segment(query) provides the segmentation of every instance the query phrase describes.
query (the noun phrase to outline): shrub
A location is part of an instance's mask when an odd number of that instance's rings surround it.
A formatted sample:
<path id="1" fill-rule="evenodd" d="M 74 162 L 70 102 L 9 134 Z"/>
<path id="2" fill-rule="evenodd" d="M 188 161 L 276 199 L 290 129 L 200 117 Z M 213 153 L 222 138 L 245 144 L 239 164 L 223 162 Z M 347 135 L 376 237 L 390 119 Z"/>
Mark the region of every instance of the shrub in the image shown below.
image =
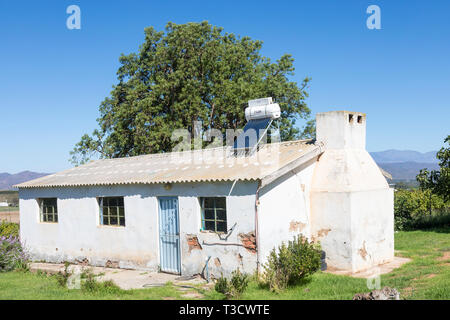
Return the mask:
<path id="1" fill-rule="evenodd" d="M 395 192 L 394 205 L 394 212 L 395 230 L 409 230 L 427 226 L 434 227 L 442 223 L 449 223 L 450 207 L 439 195 L 432 194 L 430 190 L 423 191 L 419 189 L 413 190 L 398 190 Z"/>
<path id="2" fill-rule="evenodd" d="M 69 279 L 73 274 L 73 272 L 70 272 L 69 269 L 70 264 L 69 262 L 65 262 L 64 265 L 64 269 L 62 273 L 61 271 L 56 274 L 55 275 L 56 278 L 58 283 L 63 287 L 66 287 L 68 283 Z"/>
<path id="3" fill-rule="evenodd" d="M 81 289 L 86 291 L 90 293 L 109 293 L 118 294 L 124 291 L 119 287 L 111 280 L 101 281 L 103 282 L 97 281 L 96 276 L 90 269 L 84 271 L 81 275 L 82 280 L 81 285 Z"/>
<path id="4" fill-rule="evenodd" d="M 262 276 L 262 283 L 269 286 L 270 290 L 275 291 L 279 291 L 284 289 L 290 284 L 294 284 L 299 282 L 320 269 L 321 261 L 321 249 L 319 244 L 309 242 L 304 236 L 299 236 L 288 242 L 287 245 L 283 242 L 278 248 L 278 252 L 275 247 L 270 253 L 266 264 L 264 264 L 264 272 Z"/>
<path id="5" fill-rule="evenodd" d="M 216 291 L 225 295 L 227 299 L 235 298 L 239 298 L 246 289 L 248 285 L 248 275 L 241 273 L 238 268 L 237 270 L 233 271 L 230 281 L 229 281 L 222 275 L 217 281 L 215 285 L 215 289 Z"/>
<path id="6" fill-rule="evenodd" d="M 9 236 L 9 237 L 4 236 L 0 236 L 0 272 L 10 271 L 15 270 L 28 270 L 28 264 L 29 260 L 27 255 L 20 242 L 18 237 Z"/>
<path id="7" fill-rule="evenodd" d="M 0 237 L 3 236 L 8 238 L 10 237 L 14 237 L 18 238 L 19 236 L 19 224 L 10 222 L 3 221 L 1 222 L 0 223 Z"/>

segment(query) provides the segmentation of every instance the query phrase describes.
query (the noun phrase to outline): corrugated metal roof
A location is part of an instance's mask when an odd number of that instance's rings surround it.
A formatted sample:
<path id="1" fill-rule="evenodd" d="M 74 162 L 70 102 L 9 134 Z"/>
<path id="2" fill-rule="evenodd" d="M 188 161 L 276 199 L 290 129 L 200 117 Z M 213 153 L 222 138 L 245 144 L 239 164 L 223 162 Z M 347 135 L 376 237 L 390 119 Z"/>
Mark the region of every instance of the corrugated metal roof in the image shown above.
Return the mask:
<path id="1" fill-rule="evenodd" d="M 289 164 L 301 161 L 307 155 L 316 156 L 322 152 L 320 147 L 314 144 L 309 140 L 300 140 L 296 141 L 267 144 L 262 146 L 258 152 L 251 156 L 243 157 L 232 156 L 230 147 L 145 155 L 141 156 L 99 160 L 67 170 L 19 184 L 17 188 L 58 187 L 104 185 L 129 184 L 176 183 L 188 182 L 250 180 L 260 180 L 268 176 L 273 177 L 276 172 Z"/>

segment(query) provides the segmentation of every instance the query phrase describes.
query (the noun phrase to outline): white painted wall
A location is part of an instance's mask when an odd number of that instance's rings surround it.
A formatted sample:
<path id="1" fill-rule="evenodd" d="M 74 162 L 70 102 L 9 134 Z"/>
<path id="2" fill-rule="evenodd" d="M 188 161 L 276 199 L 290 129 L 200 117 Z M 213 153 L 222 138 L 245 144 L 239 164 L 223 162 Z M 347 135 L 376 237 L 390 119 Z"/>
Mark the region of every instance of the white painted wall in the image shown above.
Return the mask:
<path id="1" fill-rule="evenodd" d="M 283 241 L 286 242 L 293 239 L 297 235 L 301 234 L 309 238 L 311 234 L 310 225 L 310 189 L 314 170 L 316 163 L 315 158 L 292 172 L 285 175 L 276 180 L 271 184 L 263 188 L 260 192 L 260 204 L 258 213 L 259 229 L 259 244 L 260 260 L 261 266 L 265 263 L 270 252 L 273 248 L 279 246 Z"/>
<path id="2" fill-rule="evenodd" d="M 326 253 L 326 260 L 328 267 L 355 272 L 363 270 L 392 260 L 394 255 L 394 235 L 393 193 L 378 167 L 365 148 L 365 115 L 355 112 L 337 111 L 317 115 L 317 138 L 325 144 L 325 151 L 320 157 L 315 170 L 311 190 L 311 215 L 312 237 L 320 241 L 323 249 Z M 349 121 L 348 114 L 354 114 L 353 121 Z M 357 122 L 357 115 L 361 115 L 361 123 Z"/>
<path id="3" fill-rule="evenodd" d="M 203 249 L 189 252 L 185 235 L 193 234 L 198 236 L 199 242 L 240 244 L 238 234 L 254 231 L 254 211 L 256 182 L 237 182 L 230 197 L 231 183 L 174 184 L 171 190 L 165 190 L 162 185 L 134 185 L 69 188 L 20 189 L 20 206 L 21 240 L 30 251 L 34 259 L 52 262 L 73 261 L 88 258 L 91 265 L 104 265 L 109 260 L 119 262 L 120 267 L 157 270 L 159 263 L 158 212 L 157 196 L 179 196 L 179 211 L 180 223 L 182 274 L 193 274 L 202 272 L 206 257 L 211 256 L 210 265 L 211 273 L 219 276 L 222 270 L 235 270 L 238 266 L 247 271 L 254 270 L 256 263 L 256 255 L 239 245 L 202 245 Z M 229 229 L 236 222 L 236 227 L 227 240 L 220 240 L 217 234 L 200 232 L 200 209 L 198 196 L 227 196 L 227 216 Z M 99 224 L 99 210 L 97 198 L 104 196 L 124 196 L 126 227 L 103 226 Z M 58 197 L 58 223 L 43 223 L 39 221 L 39 207 L 36 199 L 45 197 Z M 216 257 L 220 257 L 220 264 L 214 264 Z M 243 257 L 238 260 L 238 253 Z"/>

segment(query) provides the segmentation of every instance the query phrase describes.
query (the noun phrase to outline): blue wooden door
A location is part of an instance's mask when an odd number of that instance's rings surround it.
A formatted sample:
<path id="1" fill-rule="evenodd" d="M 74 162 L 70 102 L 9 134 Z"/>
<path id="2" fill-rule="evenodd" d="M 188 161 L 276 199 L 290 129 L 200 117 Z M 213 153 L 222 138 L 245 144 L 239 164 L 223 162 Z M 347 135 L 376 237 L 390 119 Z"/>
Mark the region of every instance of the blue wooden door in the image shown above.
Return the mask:
<path id="1" fill-rule="evenodd" d="M 178 208 L 178 197 L 161 197 L 159 200 L 159 227 L 160 249 L 160 263 L 161 271 L 180 274 L 181 272 L 180 249 L 179 221 Z"/>

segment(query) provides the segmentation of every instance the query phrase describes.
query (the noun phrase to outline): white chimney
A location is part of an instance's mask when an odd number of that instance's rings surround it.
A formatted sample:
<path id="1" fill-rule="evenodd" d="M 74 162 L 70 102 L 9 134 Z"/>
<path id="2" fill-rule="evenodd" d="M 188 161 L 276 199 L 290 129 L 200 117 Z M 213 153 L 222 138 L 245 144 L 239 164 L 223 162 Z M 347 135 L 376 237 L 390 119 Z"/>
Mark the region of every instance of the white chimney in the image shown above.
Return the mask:
<path id="1" fill-rule="evenodd" d="M 316 138 L 318 142 L 323 142 L 326 149 L 365 149 L 366 141 L 366 114 L 358 112 L 342 111 L 333 111 L 329 112 L 319 113 L 316 116 Z"/>

